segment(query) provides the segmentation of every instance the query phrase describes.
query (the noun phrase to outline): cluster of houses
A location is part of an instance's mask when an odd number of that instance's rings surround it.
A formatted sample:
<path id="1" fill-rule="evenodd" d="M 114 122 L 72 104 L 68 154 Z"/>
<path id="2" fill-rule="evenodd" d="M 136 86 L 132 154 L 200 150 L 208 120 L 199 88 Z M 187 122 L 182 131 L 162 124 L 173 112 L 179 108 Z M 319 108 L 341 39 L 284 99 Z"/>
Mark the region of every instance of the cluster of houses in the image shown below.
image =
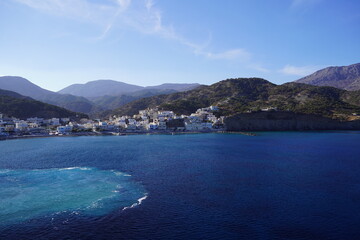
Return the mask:
<path id="1" fill-rule="evenodd" d="M 149 132 L 172 131 L 203 131 L 224 130 L 224 117 L 214 115 L 220 110 L 215 106 L 211 106 L 199 109 L 190 115 L 177 115 L 172 111 L 166 111 L 156 108 L 141 110 L 138 114 L 131 116 L 113 116 L 108 119 L 104 120 L 97 119 L 93 120 L 89 119 L 81 119 L 75 122 L 68 118 L 59 118 L 45 119 L 36 117 L 23 120 L 7 117 L 0 113 L 0 135 L 4 135 L 15 134 L 19 135 L 28 134 L 36 135 L 37 134 L 64 135 L 72 133 L 91 132 L 110 132 L 114 133 L 127 132 Z"/>
<path id="2" fill-rule="evenodd" d="M 24 120 L 13 117 L 9 117 L 1 113 L 0 114 L 0 136 L 4 136 L 11 134 L 19 134 L 17 135 L 26 134 L 48 134 L 51 129 L 55 129 L 60 126 L 70 123 L 70 118 L 57 118 L 47 119 L 35 117 Z"/>

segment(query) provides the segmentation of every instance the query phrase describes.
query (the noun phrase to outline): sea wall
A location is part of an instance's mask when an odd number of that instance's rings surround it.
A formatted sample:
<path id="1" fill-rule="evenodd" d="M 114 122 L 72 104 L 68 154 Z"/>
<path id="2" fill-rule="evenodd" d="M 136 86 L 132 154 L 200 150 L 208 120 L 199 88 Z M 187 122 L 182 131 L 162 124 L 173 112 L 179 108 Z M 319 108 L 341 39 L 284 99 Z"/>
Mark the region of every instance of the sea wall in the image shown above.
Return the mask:
<path id="1" fill-rule="evenodd" d="M 228 117 L 225 121 L 226 126 L 228 131 L 289 131 L 312 130 L 360 130 L 360 121 L 340 121 L 315 115 L 299 114 L 291 112 L 285 112 L 276 111 L 272 112 L 266 112 L 244 113 Z"/>

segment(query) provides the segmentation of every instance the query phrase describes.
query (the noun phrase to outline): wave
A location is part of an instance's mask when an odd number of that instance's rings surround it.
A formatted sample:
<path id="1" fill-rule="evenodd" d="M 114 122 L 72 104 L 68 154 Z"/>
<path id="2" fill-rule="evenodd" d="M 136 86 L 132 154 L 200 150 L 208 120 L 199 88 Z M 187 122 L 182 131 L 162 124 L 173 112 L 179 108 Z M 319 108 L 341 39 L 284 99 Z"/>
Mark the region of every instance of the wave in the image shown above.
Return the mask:
<path id="1" fill-rule="evenodd" d="M 84 170 L 92 170 L 95 168 L 83 167 L 69 167 L 65 168 L 55 168 L 53 169 L 57 169 L 61 171 L 66 170 L 74 170 L 75 169 L 82 170 L 86 171 Z"/>
<path id="2" fill-rule="evenodd" d="M 131 177 L 131 175 L 126 173 L 113 170 L 110 170 L 117 176 L 124 176 Z"/>
<path id="3" fill-rule="evenodd" d="M 133 208 L 142 204 L 143 201 L 147 199 L 148 195 L 149 194 L 145 194 L 144 196 L 138 199 L 136 203 L 135 203 L 130 206 L 124 207 L 123 210 L 124 210 L 128 209 Z"/>

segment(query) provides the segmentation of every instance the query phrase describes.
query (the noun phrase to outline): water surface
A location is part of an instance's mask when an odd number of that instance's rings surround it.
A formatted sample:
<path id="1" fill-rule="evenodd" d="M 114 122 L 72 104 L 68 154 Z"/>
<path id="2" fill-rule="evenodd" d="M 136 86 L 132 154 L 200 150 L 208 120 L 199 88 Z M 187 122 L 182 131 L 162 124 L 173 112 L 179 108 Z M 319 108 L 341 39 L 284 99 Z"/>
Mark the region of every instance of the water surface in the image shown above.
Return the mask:
<path id="1" fill-rule="evenodd" d="M 37 197 L 40 209 L 27 214 L 26 220 L 13 217 L 12 222 L 0 215 L 0 239 L 226 239 L 357 239 L 360 234 L 360 136 L 359 132 L 276 132 L 262 133 L 255 137 L 230 134 L 219 134 L 131 136 L 59 138 L 16 140 L 0 142 L 0 168 L 20 175 L 24 180 L 27 175 L 31 181 L 24 181 L 25 186 L 13 186 L 11 193 L 20 194 L 22 187 L 36 197 L 30 190 L 33 186 L 43 197 Z M 86 196 L 93 196 L 91 185 L 105 190 L 94 197 L 81 198 L 74 202 L 72 196 L 69 204 L 43 209 L 43 201 L 56 192 L 55 181 L 51 181 L 54 171 L 72 167 L 87 167 L 89 171 L 74 170 L 60 177 L 60 183 L 78 189 Z M 120 195 L 103 204 L 99 211 L 94 212 L 83 210 L 85 206 L 91 205 L 92 200 L 102 196 L 112 196 L 116 183 L 129 184 L 126 188 L 135 193 L 126 204 L 121 203 Z M 140 205 L 124 210 L 122 206 L 137 202 L 138 194 L 148 198 Z M 34 176 L 34 170 L 44 173 L 46 182 Z M 68 214 L 51 215 L 54 210 L 64 211 L 69 208 Z M 132 176 L 118 179 L 114 171 Z M 95 182 L 82 189 L 81 181 Z M 76 172 L 80 174 L 71 184 L 70 176 Z M 80 214 L 70 215 L 74 209 L 80 209 Z M 20 203 L 8 207 L 20 210 Z M 0 206 L 9 201 L 0 199 Z M 101 178 L 106 182 L 98 182 Z M 34 186 L 26 185 L 32 182 Z"/>
<path id="2" fill-rule="evenodd" d="M 69 168 L 28 170 L 10 170 L 6 169 L 0 170 L 0 222 L 2 225 L 11 224 L 39 217 L 49 216 L 52 220 L 60 214 L 64 215 L 104 215 L 113 210 L 121 207 L 126 208 L 130 207 L 140 199 L 147 196 L 141 185 L 135 183 L 130 180 L 130 175 L 115 171 L 102 171 L 94 168 L 74 167 Z"/>

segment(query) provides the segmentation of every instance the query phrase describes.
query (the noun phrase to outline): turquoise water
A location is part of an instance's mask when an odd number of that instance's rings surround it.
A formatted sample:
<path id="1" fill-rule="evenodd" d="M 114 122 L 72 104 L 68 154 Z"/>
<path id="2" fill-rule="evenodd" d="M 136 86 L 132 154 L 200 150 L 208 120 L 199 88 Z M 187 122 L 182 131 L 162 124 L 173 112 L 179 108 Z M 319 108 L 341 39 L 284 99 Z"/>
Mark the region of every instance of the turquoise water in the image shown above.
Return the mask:
<path id="1" fill-rule="evenodd" d="M 69 137 L 0 141 L 0 239 L 195 239 L 322 239 L 351 240 L 360 237 L 360 132 L 267 132 L 254 137 L 234 134 L 153 135 L 94 137 Z"/>
<path id="2" fill-rule="evenodd" d="M 33 170 L 0 170 L 0 224 L 8 224 L 21 222 L 34 218 L 48 216 L 53 218 L 60 214 L 65 215 L 103 215 L 117 208 L 126 208 L 137 205 L 139 200 L 147 196 L 142 186 L 130 180 L 130 175 L 116 171 L 105 171 L 94 168 L 76 167 L 68 168 L 41 169 Z"/>

